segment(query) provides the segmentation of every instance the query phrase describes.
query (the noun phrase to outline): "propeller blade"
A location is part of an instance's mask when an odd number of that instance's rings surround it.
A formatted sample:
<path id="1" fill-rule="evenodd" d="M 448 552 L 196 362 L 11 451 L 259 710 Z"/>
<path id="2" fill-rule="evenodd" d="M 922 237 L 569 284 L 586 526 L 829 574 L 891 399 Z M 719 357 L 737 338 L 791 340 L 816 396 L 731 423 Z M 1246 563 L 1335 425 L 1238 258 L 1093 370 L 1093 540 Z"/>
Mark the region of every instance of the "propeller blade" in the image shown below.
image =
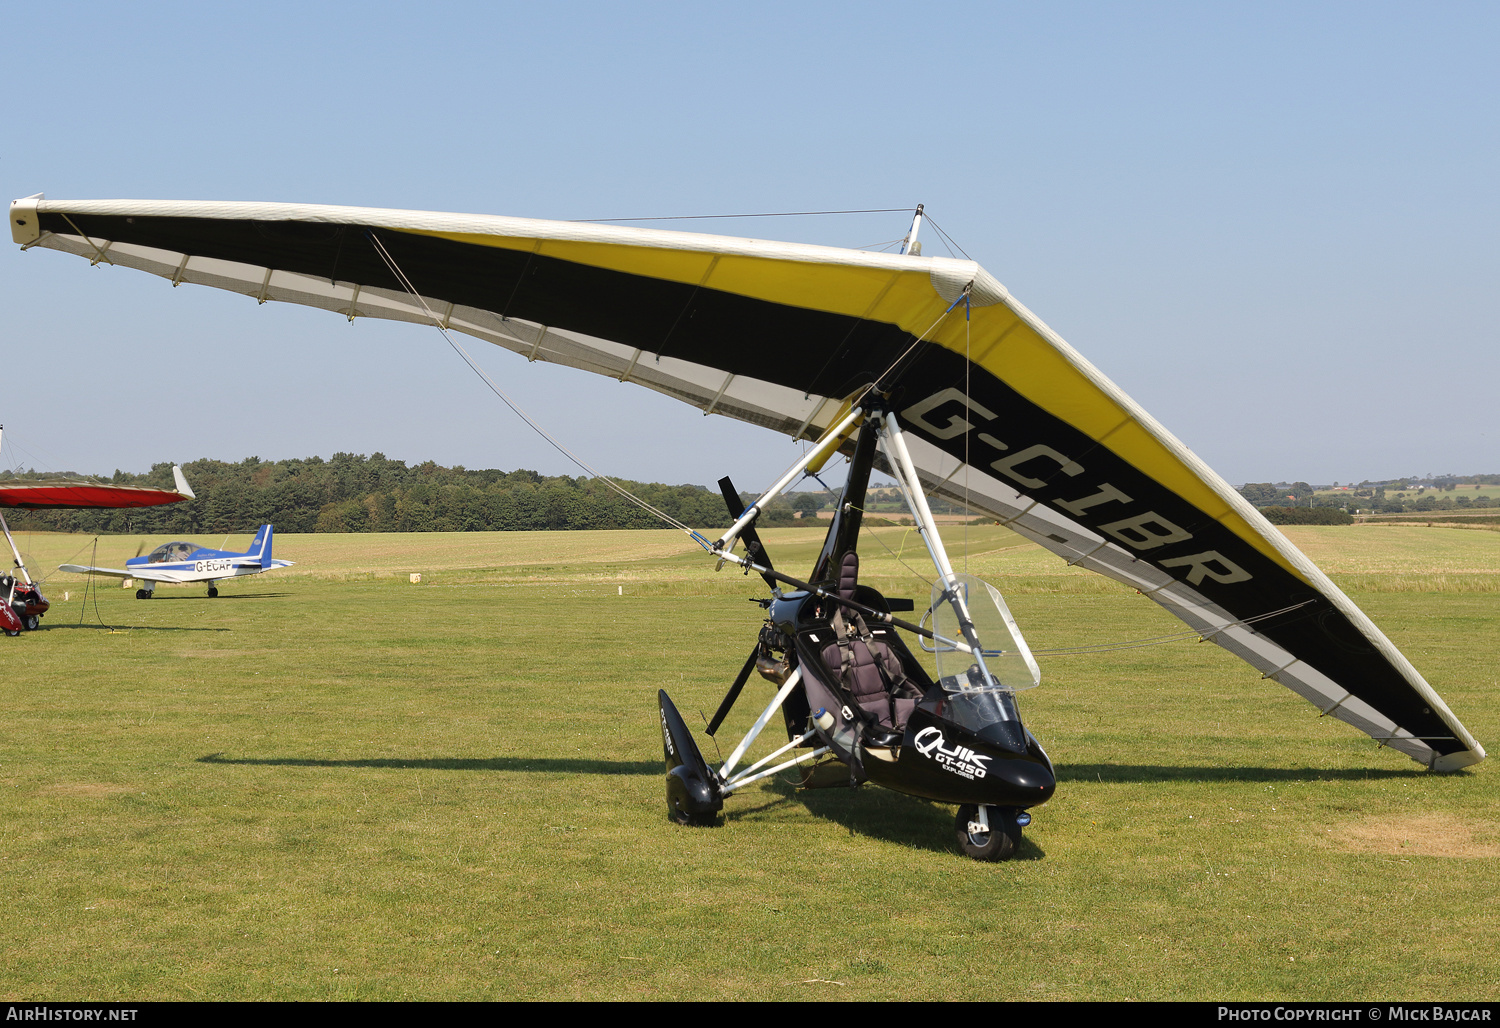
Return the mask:
<path id="1" fill-rule="evenodd" d="M 759 652 L 759 644 L 752 648 L 749 656 L 708 726 L 707 733 L 710 737 L 714 736 L 735 703 L 755 666 Z"/>
<path id="2" fill-rule="evenodd" d="M 739 533 L 746 546 L 746 557 L 772 571 L 773 566 L 753 523 Z M 719 480 L 718 484 L 732 519 L 736 520 L 744 513 L 745 507 L 730 478 L 726 476 Z M 775 588 L 777 580 L 768 573 L 763 572 L 762 576 L 768 586 Z"/>

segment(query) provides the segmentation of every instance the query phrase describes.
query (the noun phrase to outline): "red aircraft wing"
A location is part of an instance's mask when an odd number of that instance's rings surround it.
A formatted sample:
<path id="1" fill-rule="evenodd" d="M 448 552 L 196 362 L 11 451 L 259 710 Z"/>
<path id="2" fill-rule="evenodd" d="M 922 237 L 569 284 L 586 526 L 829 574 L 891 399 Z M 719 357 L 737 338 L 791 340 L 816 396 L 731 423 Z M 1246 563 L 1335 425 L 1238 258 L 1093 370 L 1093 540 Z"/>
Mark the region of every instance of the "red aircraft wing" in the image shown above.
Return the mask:
<path id="1" fill-rule="evenodd" d="M 28 509 L 55 508 L 138 508 L 177 502 L 189 498 L 173 490 L 131 486 L 60 481 L 0 481 L 0 507 Z"/>

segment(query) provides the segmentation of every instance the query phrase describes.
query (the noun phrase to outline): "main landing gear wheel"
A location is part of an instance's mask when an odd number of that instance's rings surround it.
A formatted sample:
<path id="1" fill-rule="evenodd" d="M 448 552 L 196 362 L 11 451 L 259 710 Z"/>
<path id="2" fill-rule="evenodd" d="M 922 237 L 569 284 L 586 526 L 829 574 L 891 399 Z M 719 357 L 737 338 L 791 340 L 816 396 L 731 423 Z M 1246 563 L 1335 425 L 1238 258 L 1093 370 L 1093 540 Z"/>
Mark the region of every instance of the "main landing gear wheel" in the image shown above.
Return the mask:
<path id="1" fill-rule="evenodd" d="M 23 626 L 28 631 L 35 631 L 39 629 L 40 625 L 40 620 L 38 615 L 31 615 L 23 618 Z"/>
<path id="2" fill-rule="evenodd" d="M 218 591 L 216 587 L 210 586 L 208 590 L 207 594 L 209 598 L 216 598 L 218 595 Z"/>
<path id="3" fill-rule="evenodd" d="M 1003 861 L 1013 856 L 1020 843 L 1022 831 L 1016 819 L 1015 812 L 996 807 L 989 807 L 989 832 L 977 831 L 978 809 L 976 805 L 968 804 L 959 807 L 956 820 L 956 836 L 961 851 L 970 858 L 983 861 Z"/>
<path id="4" fill-rule="evenodd" d="M 152 598 L 152 593 L 144 589 L 138 589 L 135 595 L 138 600 L 143 600 Z"/>

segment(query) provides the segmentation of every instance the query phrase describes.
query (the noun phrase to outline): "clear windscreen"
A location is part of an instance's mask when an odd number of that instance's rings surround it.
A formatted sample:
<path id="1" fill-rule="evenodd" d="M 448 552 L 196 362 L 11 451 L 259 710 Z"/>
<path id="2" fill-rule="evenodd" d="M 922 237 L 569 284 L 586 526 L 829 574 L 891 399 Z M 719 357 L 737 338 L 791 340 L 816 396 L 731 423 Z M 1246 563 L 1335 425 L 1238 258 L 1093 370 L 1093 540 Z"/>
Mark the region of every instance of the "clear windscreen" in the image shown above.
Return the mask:
<path id="1" fill-rule="evenodd" d="M 957 575 L 950 590 L 935 584 L 932 596 L 932 630 L 940 638 L 933 643 L 940 685 L 951 694 L 1002 692 L 1011 693 L 1035 687 L 1041 678 L 1037 664 L 998 589 L 970 575 Z"/>

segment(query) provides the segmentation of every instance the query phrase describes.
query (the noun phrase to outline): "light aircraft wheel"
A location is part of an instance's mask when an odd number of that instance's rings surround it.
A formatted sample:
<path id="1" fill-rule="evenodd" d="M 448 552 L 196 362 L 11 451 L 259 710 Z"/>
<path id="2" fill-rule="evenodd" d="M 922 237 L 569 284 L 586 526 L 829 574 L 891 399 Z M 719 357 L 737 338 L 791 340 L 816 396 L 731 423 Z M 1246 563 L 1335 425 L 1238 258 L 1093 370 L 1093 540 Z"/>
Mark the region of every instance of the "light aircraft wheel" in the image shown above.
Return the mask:
<path id="1" fill-rule="evenodd" d="M 151 598 L 151 593 L 144 589 L 138 589 L 135 595 L 138 600 L 142 600 Z"/>
<path id="2" fill-rule="evenodd" d="M 38 615 L 32 615 L 23 618 L 23 625 L 26 630 L 31 631 L 39 630 L 40 625 L 40 620 Z"/>
<path id="3" fill-rule="evenodd" d="M 216 587 L 210 586 L 207 593 L 210 598 L 216 598 L 218 595 L 218 591 Z"/>
<path id="4" fill-rule="evenodd" d="M 959 807 L 956 820 L 956 834 L 960 850 L 970 858 L 983 861 L 1001 861 L 1009 858 L 1015 853 L 1021 838 L 1021 827 L 1016 823 L 1014 812 L 991 806 L 989 813 L 990 832 L 971 831 L 970 823 L 978 819 L 977 805 L 968 804 Z"/>

